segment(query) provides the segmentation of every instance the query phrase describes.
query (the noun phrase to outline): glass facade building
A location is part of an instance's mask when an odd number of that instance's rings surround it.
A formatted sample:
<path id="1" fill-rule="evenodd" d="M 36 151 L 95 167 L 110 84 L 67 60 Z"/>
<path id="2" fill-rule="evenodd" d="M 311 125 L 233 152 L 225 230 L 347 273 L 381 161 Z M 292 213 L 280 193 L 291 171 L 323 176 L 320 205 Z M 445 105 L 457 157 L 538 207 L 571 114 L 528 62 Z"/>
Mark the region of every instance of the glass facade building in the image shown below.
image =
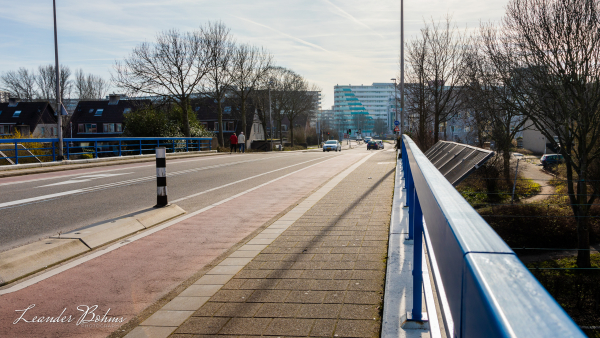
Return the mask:
<path id="1" fill-rule="evenodd" d="M 369 136 L 375 134 L 379 135 L 392 133 L 396 107 L 394 98 L 397 93 L 393 83 L 374 83 L 371 85 L 336 85 L 334 88 L 334 112 L 336 128 L 342 133 L 351 128 L 353 136 L 360 128 L 363 136 Z"/>

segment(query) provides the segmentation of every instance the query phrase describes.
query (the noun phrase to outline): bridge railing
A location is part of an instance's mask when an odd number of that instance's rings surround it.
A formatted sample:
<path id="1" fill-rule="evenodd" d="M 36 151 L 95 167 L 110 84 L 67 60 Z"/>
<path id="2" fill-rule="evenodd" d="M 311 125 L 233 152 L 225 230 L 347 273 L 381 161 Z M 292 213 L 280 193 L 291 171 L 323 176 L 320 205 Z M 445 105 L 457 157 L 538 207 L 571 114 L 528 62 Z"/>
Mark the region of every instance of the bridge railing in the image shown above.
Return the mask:
<path id="1" fill-rule="evenodd" d="M 448 305 L 440 310 L 450 337 L 585 337 L 585 335 L 560 306 L 521 262 L 516 255 L 488 224 L 434 166 L 408 136 L 404 135 L 401 161 L 409 210 L 409 237 L 414 239 L 413 290 L 422 290 L 422 274 L 420 270 L 422 263 L 422 239 L 425 239 L 439 298 L 445 298 L 440 303 Z M 421 297 L 415 292 L 413 300 L 412 320 L 421 319 Z M 438 314 L 430 313 L 430 317 Z"/>
<path id="2" fill-rule="evenodd" d="M 194 138 L 168 137 L 166 138 L 63 138 L 63 145 L 65 159 L 92 158 L 150 154 L 154 154 L 155 147 L 165 147 L 168 153 L 211 150 L 212 138 Z M 33 159 L 37 161 L 41 158 L 46 161 L 50 158 L 55 161 L 58 154 L 58 138 L 21 138 L 19 139 L 0 139 L 0 161 L 4 160 L 5 164 L 18 164 L 27 159 Z"/>

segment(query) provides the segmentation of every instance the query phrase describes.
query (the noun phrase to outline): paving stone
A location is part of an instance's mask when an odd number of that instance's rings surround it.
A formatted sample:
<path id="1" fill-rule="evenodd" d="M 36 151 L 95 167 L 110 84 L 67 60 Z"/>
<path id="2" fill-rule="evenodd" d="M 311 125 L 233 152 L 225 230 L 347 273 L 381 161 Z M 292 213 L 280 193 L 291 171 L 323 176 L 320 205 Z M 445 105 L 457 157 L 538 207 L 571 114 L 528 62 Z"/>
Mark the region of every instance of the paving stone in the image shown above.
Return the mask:
<path id="1" fill-rule="evenodd" d="M 305 290 L 307 291 L 291 291 L 285 301 L 287 303 L 305 303 L 303 304 L 312 303 L 322 303 L 327 293 L 326 291 L 311 291 Z M 343 296 L 340 302 L 343 301 Z"/>
<path id="2" fill-rule="evenodd" d="M 273 319 L 269 318 L 231 318 L 219 333 L 224 334 L 249 335 L 262 335 L 266 328 Z"/>
<path id="3" fill-rule="evenodd" d="M 254 291 L 252 290 L 219 290 L 211 299 L 211 301 L 218 302 L 243 302 L 247 300 L 251 296 Z"/>
<path id="4" fill-rule="evenodd" d="M 377 335 L 378 330 L 380 326 L 379 322 L 372 320 L 338 320 L 334 334 L 334 335 L 338 337 L 373 337 Z"/>
<path id="5" fill-rule="evenodd" d="M 225 303 L 210 301 L 206 303 L 191 316 L 193 317 L 210 317 Z"/>
<path id="6" fill-rule="evenodd" d="M 331 319 L 316 319 L 310 334 L 311 337 L 332 337 L 335 327 L 337 320 Z"/>
<path id="7" fill-rule="evenodd" d="M 342 304 L 303 304 L 298 314 L 298 318 L 313 318 L 317 319 L 334 318 L 338 318 Z"/>
<path id="8" fill-rule="evenodd" d="M 315 320 L 309 319 L 301 319 L 275 318 L 272 322 L 264 332 L 265 335 L 290 336 L 307 336 L 311 330 Z"/>
<path id="9" fill-rule="evenodd" d="M 341 311 L 339 317 L 341 319 L 361 319 L 374 320 L 379 318 L 379 310 L 375 307 L 368 305 L 363 305 L 345 304 L 341 307 Z"/>
<path id="10" fill-rule="evenodd" d="M 195 312 L 193 311 L 177 311 L 159 310 L 139 325 L 144 326 L 178 326 L 182 324 L 189 317 Z"/>
<path id="11" fill-rule="evenodd" d="M 192 317 L 188 320 L 175 331 L 176 334 L 181 334 L 185 333 L 192 334 L 217 334 L 222 327 L 230 320 L 230 318 L 206 317 Z"/>
<path id="12" fill-rule="evenodd" d="M 213 316 L 218 317 L 253 317 L 260 308 L 261 308 L 262 304 L 258 303 L 225 303 L 215 312 L 214 312 Z"/>
<path id="13" fill-rule="evenodd" d="M 268 302 L 272 303 L 279 302 L 283 302 L 288 295 L 290 291 L 288 290 L 255 290 L 252 296 L 248 298 L 247 302 L 258 302 L 263 303 Z"/>
<path id="14" fill-rule="evenodd" d="M 269 317 L 273 318 L 284 317 L 296 317 L 299 311 L 303 304 L 283 303 L 264 303 L 256 313 L 254 316 L 257 317 Z"/>
<path id="15" fill-rule="evenodd" d="M 383 295 L 377 292 L 372 292 L 364 291 L 366 292 L 356 291 L 348 291 L 345 298 L 344 302 L 348 304 L 369 304 L 376 305 L 380 303 Z"/>

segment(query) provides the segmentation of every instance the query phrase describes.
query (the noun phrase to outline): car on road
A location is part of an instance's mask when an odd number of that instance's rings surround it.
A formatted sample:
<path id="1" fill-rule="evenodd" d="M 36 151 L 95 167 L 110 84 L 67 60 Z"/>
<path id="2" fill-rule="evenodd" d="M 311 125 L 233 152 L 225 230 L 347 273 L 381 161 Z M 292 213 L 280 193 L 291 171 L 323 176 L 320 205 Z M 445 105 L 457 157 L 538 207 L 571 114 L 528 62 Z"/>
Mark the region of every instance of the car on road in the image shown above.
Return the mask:
<path id="1" fill-rule="evenodd" d="M 341 151 L 341 144 L 336 140 L 327 140 L 323 146 L 323 152 L 328 151 L 326 152 L 333 151 Z"/>
<path id="2" fill-rule="evenodd" d="M 364 142 L 367 143 L 371 141 L 372 139 L 371 137 L 367 136 L 365 137 L 364 138 Z"/>
<path id="3" fill-rule="evenodd" d="M 562 155 L 558 154 L 546 154 L 541 157 L 540 161 L 542 165 L 545 169 L 551 166 L 559 164 L 564 162 L 564 159 Z"/>
<path id="4" fill-rule="evenodd" d="M 382 140 L 378 141 L 377 142 L 379 146 L 379 149 L 384 149 L 384 145 L 382 141 Z"/>
<path id="5" fill-rule="evenodd" d="M 367 150 L 371 150 L 372 149 L 377 150 L 379 149 L 379 145 L 376 141 L 372 140 L 367 143 Z"/>

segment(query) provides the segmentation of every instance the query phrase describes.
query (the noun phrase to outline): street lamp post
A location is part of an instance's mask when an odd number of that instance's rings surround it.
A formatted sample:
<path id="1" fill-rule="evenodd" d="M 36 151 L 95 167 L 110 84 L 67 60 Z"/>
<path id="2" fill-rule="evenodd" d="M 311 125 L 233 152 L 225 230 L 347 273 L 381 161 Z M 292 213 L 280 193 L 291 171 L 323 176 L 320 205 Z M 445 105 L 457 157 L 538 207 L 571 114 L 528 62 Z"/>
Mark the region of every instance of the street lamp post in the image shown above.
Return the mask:
<path id="1" fill-rule="evenodd" d="M 273 123 L 271 109 L 271 86 L 273 82 L 271 79 L 268 84 L 268 90 L 269 108 L 270 126 L 271 142 L 270 140 L 271 152 L 273 149 Z"/>
<path id="2" fill-rule="evenodd" d="M 401 16 L 400 20 L 401 28 L 401 35 L 400 39 L 401 47 L 401 77 L 400 81 L 401 101 L 400 103 L 401 107 L 400 130 L 401 138 L 403 134 L 404 122 L 404 23 L 403 16 L 404 18 L 403 11 L 403 0 L 401 0 Z"/>
<path id="3" fill-rule="evenodd" d="M 59 138 L 58 151 L 58 155 L 57 160 L 62 161 L 63 159 L 63 146 L 62 123 L 62 111 L 61 107 L 62 105 L 60 95 L 60 76 L 58 56 L 57 33 L 56 8 L 55 0 L 53 0 L 53 8 L 54 30 L 55 58 L 56 82 L 56 110 L 58 126 L 58 134 Z"/>

